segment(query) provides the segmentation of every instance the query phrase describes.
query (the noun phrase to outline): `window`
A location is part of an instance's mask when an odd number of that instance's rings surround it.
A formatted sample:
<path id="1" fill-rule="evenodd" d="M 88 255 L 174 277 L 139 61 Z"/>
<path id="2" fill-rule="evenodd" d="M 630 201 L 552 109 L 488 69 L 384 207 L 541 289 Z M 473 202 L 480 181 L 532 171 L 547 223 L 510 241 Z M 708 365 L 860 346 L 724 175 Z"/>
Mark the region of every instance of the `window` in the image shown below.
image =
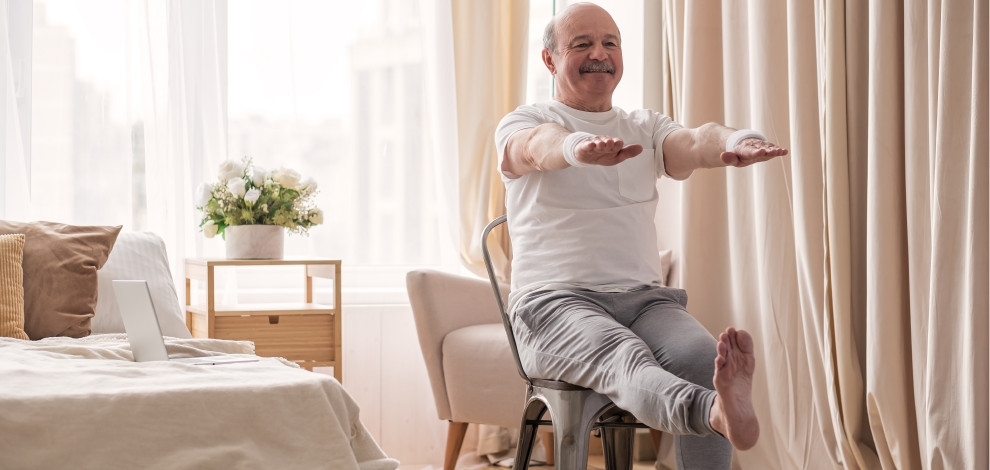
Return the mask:
<path id="1" fill-rule="evenodd" d="M 31 218 L 77 224 L 123 225 L 132 229 L 143 229 L 145 221 L 144 205 L 142 124 L 135 119 L 136 91 L 131 82 L 134 72 L 129 3 L 124 0 L 95 0 L 84 2 L 65 0 L 38 0 L 33 3 L 32 57 L 31 61 L 32 93 L 31 145 Z"/>
<path id="2" fill-rule="evenodd" d="M 287 236 L 286 254 L 314 255 L 345 259 L 349 265 L 409 265 L 440 264 L 432 159 L 423 99 L 423 56 L 418 1 L 383 1 L 375 2 L 254 0 L 228 3 L 229 158 L 238 159 L 247 154 L 259 165 L 270 168 L 285 165 L 315 178 L 320 184 L 319 206 L 325 210 L 326 226 L 313 229 L 309 238 Z"/>

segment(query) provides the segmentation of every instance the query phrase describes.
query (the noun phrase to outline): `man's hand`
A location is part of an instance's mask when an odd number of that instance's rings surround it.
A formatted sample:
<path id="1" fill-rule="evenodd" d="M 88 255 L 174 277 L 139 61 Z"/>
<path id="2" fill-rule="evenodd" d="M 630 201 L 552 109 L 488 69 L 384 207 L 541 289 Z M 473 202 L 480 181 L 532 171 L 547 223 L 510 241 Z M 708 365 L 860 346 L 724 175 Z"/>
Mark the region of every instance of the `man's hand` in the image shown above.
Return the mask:
<path id="1" fill-rule="evenodd" d="M 755 138 L 749 138 L 743 140 L 736 145 L 732 152 L 722 152 L 720 155 L 720 160 L 728 166 L 740 167 L 745 167 L 757 163 L 766 161 L 775 157 L 787 155 L 788 150 L 778 147 L 772 143 Z"/>
<path id="2" fill-rule="evenodd" d="M 507 144 L 501 170 L 516 176 L 522 176 L 535 171 L 561 170 L 571 167 L 564 155 L 563 148 L 564 141 L 573 133 L 556 123 L 546 123 L 533 128 L 519 130 L 512 135 Z M 614 166 L 643 152 L 643 145 L 634 145 L 624 146 L 623 140 L 603 135 L 590 138 L 579 142 L 573 147 L 574 155 L 578 162 L 591 165 Z"/>
<path id="3" fill-rule="evenodd" d="M 623 146 L 623 141 L 624 140 L 602 135 L 590 138 L 581 142 L 576 145 L 574 155 L 579 162 L 590 164 L 605 166 L 613 166 L 638 155 L 643 152 L 643 146 L 638 144 Z"/>

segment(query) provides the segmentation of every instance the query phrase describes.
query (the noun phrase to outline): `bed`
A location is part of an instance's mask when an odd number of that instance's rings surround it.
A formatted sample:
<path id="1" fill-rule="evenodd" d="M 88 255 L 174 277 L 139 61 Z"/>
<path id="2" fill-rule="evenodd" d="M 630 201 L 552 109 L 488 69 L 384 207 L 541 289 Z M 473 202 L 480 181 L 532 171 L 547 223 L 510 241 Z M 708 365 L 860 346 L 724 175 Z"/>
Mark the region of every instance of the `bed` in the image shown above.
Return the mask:
<path id="1" fill-rule="evenodd" d="M 94 334 L 80 339 L 56 337 L 32 341 L 0 337 L 0 468 L 35 469 L 104 469 L 241 468 L 394 470 L 399 462 L 387 457 L 360 422 L 358 406 L 333 377 L 303 370 L 293 363 L 277 358 L 218 366 L 194 366 L 171 362 L 134 363 L 126 335 L 116 331 L 120 319 L 112 316 L 102 285 L 114 278 L 159 279 L 151 284 L 170 357 L 228 354 L 254 355 L 253 343 L 191 338 L 181 321 L 160 239 L 150 234 L 122 234 L 100 274 L 100 297 L 94 324 Z"/>

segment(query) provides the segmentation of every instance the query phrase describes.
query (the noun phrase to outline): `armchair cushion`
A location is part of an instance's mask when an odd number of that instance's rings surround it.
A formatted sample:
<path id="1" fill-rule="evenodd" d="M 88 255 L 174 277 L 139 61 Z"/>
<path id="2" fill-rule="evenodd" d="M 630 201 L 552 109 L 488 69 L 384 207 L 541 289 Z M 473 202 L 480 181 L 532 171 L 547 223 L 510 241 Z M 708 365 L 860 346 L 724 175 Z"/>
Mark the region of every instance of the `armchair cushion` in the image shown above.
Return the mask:
<path id="1" fill-rule="evenodd" d="M 467 326 L 447 334 L 443 341 L 443 369 L 451 410 L 451 420 L 459 422 L 490 424 L 511 428 L 519 428 L 520 412 L 523 407 L 526 394 L 525 383 L 516 370 L 503 323 Z"/>

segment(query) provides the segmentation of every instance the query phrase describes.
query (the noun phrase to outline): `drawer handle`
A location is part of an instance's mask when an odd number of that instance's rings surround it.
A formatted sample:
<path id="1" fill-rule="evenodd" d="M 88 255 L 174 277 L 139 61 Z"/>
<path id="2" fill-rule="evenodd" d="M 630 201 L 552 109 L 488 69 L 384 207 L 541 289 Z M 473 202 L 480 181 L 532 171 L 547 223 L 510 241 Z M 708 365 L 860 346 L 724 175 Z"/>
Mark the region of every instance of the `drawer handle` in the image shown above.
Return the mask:
<path id="1" fill-rule="evenodd" d="M 268 316 L 269 320 L 269 323 L 274 325 L 279 323 L 279 316 L 277 315 L 270 315 Z"/>

